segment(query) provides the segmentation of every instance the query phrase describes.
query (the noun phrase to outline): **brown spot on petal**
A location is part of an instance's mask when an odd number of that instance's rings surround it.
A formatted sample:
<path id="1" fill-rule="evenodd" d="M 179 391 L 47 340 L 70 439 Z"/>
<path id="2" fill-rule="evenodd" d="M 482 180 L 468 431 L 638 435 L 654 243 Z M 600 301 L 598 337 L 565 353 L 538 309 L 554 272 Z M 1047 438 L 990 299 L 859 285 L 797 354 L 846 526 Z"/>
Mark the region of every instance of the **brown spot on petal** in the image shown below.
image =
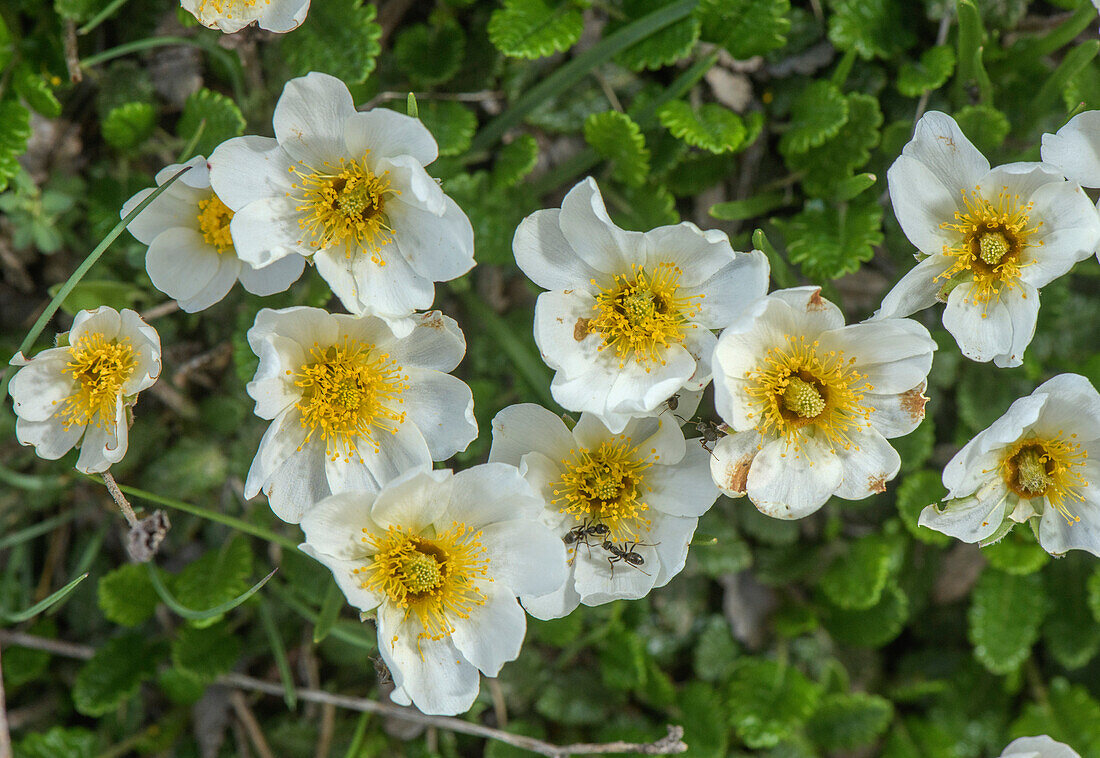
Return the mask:
<path id="1" fill-rule="evenodd" d="M 923 395 L 926 384 L 922 382 L 921 384 L 908 391 L 904 392 L 900 397 L 900 404 L 902 409 L 907 412 L 913 421 L 918 422 L 924 418 L 925 412 L 925 406 L 929 398 Z"/>
<path id="2" fill-rule="evenodd" d="M 721 488 L 727 491 L 741 494 L 745 494 L 747 478 L 754 455 L 750 454 L 743 457 L 731 463 L 726 466 L 721 484 Z"/>
<path id="3" fill-rule="evenodd" d="M 824 310 L 827 306 L 825 301 L 820 294 L 820 289 L 816 289 L 811 295 L 807 304 L 807 311 Z"/>
<path id="4" fill-rule="evenodd" d="M 585 339 L 589 333 L 589 325 L 590 319 L 582 317 L 578 319 L 574 327 L 574 339 L 577 341 L 581 341 Z"/>
<path id="5" fill-rule="evenodd" d="M 871 492 L 878 493 L 886 492 L 886 476 L 883 474 L 868 477 L 868 487 Z"/>

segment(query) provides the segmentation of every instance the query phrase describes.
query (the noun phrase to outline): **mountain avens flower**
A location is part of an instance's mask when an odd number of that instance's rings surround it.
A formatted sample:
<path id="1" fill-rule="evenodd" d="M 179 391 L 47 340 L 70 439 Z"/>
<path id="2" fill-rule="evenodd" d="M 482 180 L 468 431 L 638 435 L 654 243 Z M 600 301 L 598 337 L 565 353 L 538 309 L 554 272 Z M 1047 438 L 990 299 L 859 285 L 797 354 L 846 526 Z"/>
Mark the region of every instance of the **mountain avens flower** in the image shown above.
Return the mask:
<path id="1" fill-rule="evenodd" d="M 186 166 L 190 169 L 131 221 L 127 228 L 139 241 L 148 246 L 146 257 L 146 269 L 154 286 L 179 303 L 181 309 L 187 312 L 201 311 L 222 300 L 237 281 L 251 294 L 268 295 L 286 290 L 303 272 L 305 261 L 300 255 L 289 255 L 259 269 L 241 260 L 236 253 L 230 229 L 233 212 L 211 191 L 206 160 L 200 155 L 183 164 L 168 166 L 157 174 L 156 181 L 159 187 Z M 124 204 L 120 214 L 123 218 L 155 190 L 150 188 L 138 192 Z"/>
<path id="2" fill-rule="evenodd" d="M 620 598 L 637 599 L 662 586 L 682 570 L 698 518 L 711 507 L 719 494 L 709 475 L 709 453 L 695 440 L 686 440 L 673 414 L 629 421 L 620 433 L 612 433 L 594 414 L 583 414 L 571 430 L 559 416 L 535 404 L 508 406 L 494 417 L 490 461 L 516 465 L 543 501 L 540 520 L 567 545 L 568 579 L 559 590 L 544 596 L 520 596 L 529 613 L 541 619 L 563 617 L 581 604 L 596 605 Z"/>
<path id="3" fill-rule="evenodd" d="M 17 353 L 10 364 L 19 367 L 8 386 L 17 418 L 16 435 L 22 445 L 34 445 L 37 455 L 55 461 L 77 445 L 81 449 L 75 468 L 84 473 L 102 473 L 126 455 L 132 408 L 138 393 L 154 384 L 161 370 L 159 334 L 132 310 L 116 311 L 106 305 L 93 310 L 82 310 L 75 316 L 72 330 L 58 337 L 58 346 L 41 351 L 30 360 Z"/>
<path id="4" fill-rule="evenodd" d="M 1039 288 L 1064 274 L 1078 261 L 1090 256 L 1100 241 L 1100 217 L 1078 183 L 1068 181 L 1051 165 L 1039 163 L 1012 163 L 992 169 L 950 116 L 936 111 L 925 114 L 917 124 L 915 135 L 888 171 L 889 188 L 895 214 L 908 239 L 918 248 L 920 263 L 904 275 L 884 299 L 874 318 L 904 317 L 939 302 L 947 302 L 942 321 L 968 359 L 1004 367 L 1020 366 L 1025 349 L 1034 335 L 1039 304 Z"/>
<path id="5" fill-rule="evenodd" d="M 1045 551 L 1057 555 L 1076 548 L 1100 555 L 1100 396 L 1086 378 L 1075 374 L 1061 374 L 1040 385 L 1031 395 L 1016 400 L 1002 417 L 971 440 L 945 467 L 942 480 L 949 493 L 941 506 L 930 505 L 920 514 L 920 524 L 971 543 L 990 544 L 1003 538 L 1017 523 L 1028 522 Z"/>
<path id="6" fill-rule="evenodd" d="M 716 410 L 732 431 L 716 444 L 710 467 L 716 483 L 731 498 L 746 495 L 765 515 L 787 519 L 803 518 L 820 508 L 832 495 L 855 501 L 883 491 L 900 469 L 900 457 L 887 440 L 913 431 L 924 418 L 925 382 L 936 346 L 925 327 L 909 319 L 893 319 L 846 326 L 840 309 L 821 297 L 817 286 L 778 290 L 755 303 L 722 333 L 714 353 Z"/>
<path id="7" fill-rule="evenodd" d="M 1046 735 L 1031 737 L 1022 737 L 1009 744 L 999 758 L 1082 758 L 1077 752 L 1067 745 L 1056 741 Z"/>
<path id="8" fill-rule="evenodd" d="M 310 0 L 181 0 L 181 6 L 206 27 L 228 33 L 234 33 L 253 23 L 257 24 L 260 28 L 271 32 L 284 33 L 296 29 L 306 18 L 310 5 Z"/>
<path id="9" fill-rule="evenodd" d="M 443 460 L 466 448 L 477 435 L 471 391 L 463 381 L 449 375 L 465 354 L 465 341 L 455 322 L 436 311 L 418 315 L 409 334 L 398 338 L 382 319 L 330 314 L 317 308 L 293 307 L 280 310 L 261 309 L 248 333 L 249 343 L 261 361 L 247 392 L 256 402 L 255 414 L 272 422 L 261 442 L 244 487 L 249 498 L 264 491 L 276 516 L 295 524 L 312 505 L 330 494 L 353 489 L 374 491 L 408 469 Z"/>
<path id="10" fill-rule="evenodd" d="M 300 524 L 306 536 L 302 550 L 328 566 L 351 605 L 376 619 L 379 650 L 393 677 L 395 688 L 389 697 L 399 704 L 411 704 L 428 714 L 458 714 L 470 708 L 479 690 L 479 671 L 493 678 L 504 664 L 518 656 L 526 630 L 526 616 L 516 596 L 546 594 L 558 588 L 565 579 L 564 543 L 536 520 L 542 504 L 514 467 L 490 463 L 458 472 L 413 468 L 387 484 L 378 492 L 352 491 L 327 497 L 305 514 Z"/>
<path id="11" fill-rule="evenodd" d="M 335 77 L 315 72 L 288 82 L 274 110 L 275 139 L 251 136 L 232 139 L 219 146 L 210 157 L 211 182 L 216 193 L 234 213 L 230 226 L 240 258 L 260 268 L 293 253 L 309 257 L 344 305 L 352 314 L 377 316 L 386 320 L 400 337 L 414 327 L 413 312 L 432 307 L 435 282 L 452 280 L 473 267 L 473 229 L 464 213 L 423 168 L 438 156 L 435 139 L 419 120 L 383 108 L 357 113 L 349 89 Z"/>
<path id="12" fill-rule="evenodd" d="M 546 290 L 536 301 L 534 335 L 544 361 L 556 372 L 550 389 L 556 401 L 567 409 L 595 414 L 615 433 L 621 432 L 631 418 L 653 415 L 674 393 L 702 390 L 711 380 L 710 356 L 716 339 L 712 331 L 723 328 L 754 299 L 766 293 L 769 268 L 763 252 L 735 253 L 725 235 L 717 230 L 703 231 L 689 223 L 657 228 L 644 233 L 624 231 L 611 222 L 594 179 L 587 178 L 572 188 L 559 209 L 540 210 L 527 217 L 517 229 L 513 244 L 517 264 L 532 281 Z"/>

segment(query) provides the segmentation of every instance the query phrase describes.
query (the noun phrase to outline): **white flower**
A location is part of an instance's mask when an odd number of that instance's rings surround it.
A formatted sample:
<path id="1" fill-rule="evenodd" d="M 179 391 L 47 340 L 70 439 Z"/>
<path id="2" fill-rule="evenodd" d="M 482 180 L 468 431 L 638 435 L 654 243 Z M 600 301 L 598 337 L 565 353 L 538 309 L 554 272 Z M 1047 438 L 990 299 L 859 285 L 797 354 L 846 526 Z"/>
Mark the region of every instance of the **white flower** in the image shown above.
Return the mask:
<path id="1" fill-rule="evenodd" d="M 668 413 L 658 417 L 631 420 L 621 433 L 613 433 L 593 414 L 583 414 L 571 431 L 560 417 L 537 405 L 525 404 L 506 407 L 492 421 L 493 441 L 489 460 L 516 466 L 542 499 L 541 521 L 568 545 L 569 579 L 555 592 L 539 597 L 536 592 L 520 596 L 529 613 L 540 619 L 563 617 L 581 604 L 597 605 L 621 598 L 643 598 L 653 587 L 661 587 L 682 570 L 698 518 L 710 508 L 719 494 L 708 473 L 709 453 L 693 440 L 686 441 L 677 421 Z"/>
<path id="2" fill-rule="evenodd" d="M 273 420 L 262 439 L 245 484 L 246 496 L 253 497 L 263 489 L 276 516 L 295 524 L 312 505 L 330 494 L 353 490 L 376 490 L 408 469 L 445 459 L 466 448 L 477 435 L 471 391 L 465 383 L 449 374 L 465 355 L 465 340 L 455 321 L 435 311 L 417 316 L 409 335 L 398 338 L 382 319 L 330 314 L 318 308 L 294 307 L 278 310 L 262 309 L 248 333 L 249 344 L 260 359 L 256 375 L 246 387 L 259 417 Z"/>
<path id="3" fill-rule="evenodd" d="M 936 345 L 923 325 L 908 319 L 892 319 L 845 326 L 841 310 L 821 296 L 817 286 L 776 291 L 759 301 L 722 333 L 714 353 L 716 410 L 733 431 L 717 443 L 711 463 L 713 477 L 724 492 L 734 498 L 745 494 L 766 515 L 786 519 L 802 518 L 816 511 L 832 496 L 856 501 L 883 491 L 900 469 L 900 457 L 886 440 L 913 432 L 924 417 L 925 383 Z"/>
<path id="4" fill-rule="evenodd" d="M 918 123 L 914 137 L 887 173 L 894 212 L 904 232 L 924 257 L 885 297 L 875 319 L 904 316 L 946 300 L 943 323 L 968 358 L 1002 367 L 1021 366 L 1023 354 L 1034 333 L 1039 305 L 1038 288 L 1067 272 L 1076 262 L 1089 256 L 1100 241 L 1100 217 L 1079 185 L 1068 181 L 1052 167 L 1042 163 L 1013 163 L 991 169 L 988 162 L 959 129 L 954 120 L 941 112 L 927 112 Z"/>
<path id="5" fill-rule="evenodd" d="M 457 714 L 470 708 L 479 690 L 479 671 L 494 678 L 504 663 L 518 657 L 526 629 L 526 617 L 516 595 L 550 593 L 564 582 L 564 548 L 560 540 L 536 520 L 541 504 L 514 467 L 489 463 L 454 474 L 447 470 L 414 469 L 391 482 L 378 493 L 348 492 L 324 499 L 303 517 L 301 524 L 307 540 L 300 548 L 330 568 L 349 602 L 362 612 L 376 615 L 379 649 L 396 685 L 390 697 L 399 704 L 412 704 L 427 714 Z"/>
<path id="6" fill-rule="evenodd" d="M 551 387 L 553 398 L 568 410 L 594 413 L 616 434 L 633 418 L 653 415 L 668 398 L 681 390 L 699 391 L 711 381 L 710 356 L 716 339 L 711 330 L 724 328 L 754 299 L 766 293 L 769 268 L 763 252 L 735 253 L 725 235 L 718 230 L 703 231 L 689 223 L 657 228 L 645 233 L 625 231 L 611 223 L 595 180 L 587 177 L 565 196 L 561 209 L 539 210 L 519 225 L 513 243 L 517 263 L 529 278 L 547 291 L 536 300 L 534 335 L 544 361 L 556 372 Z"/>
<path id="7" fill-rule="evenodd" d="M 288 82 L 274 112 L 275 138 L 238 137 L 220 145 L 210 157 L 211 182 L 218 195 L 235 213 L 230 226 L 241 258 L 260 267 L 294 252 L 312 258 L 318 271 L 351 313 L 383 317 L 400 336 L 413 327 L 412 312 L 429 308 L 434 300 L 434 282 L 451 280 L 467 272 L 474 265 L 472 225 L 459 207 L 423 169 L 437 157 L 437 143 L 419 120 L 383 108 L 358 114 L 346 85 L 327 74 L 315 73 Z"/>
<path id="8" fill-rule="evenodd" d="M 16 434 L 21 445 L 34 445 L 38 456 L 55 461 L 78 444 L 81 452 L 75 465 L 82 473 L 102 473 L 123 458 L 127 449 L 130 412 L 139 392 L 154 384 L 160 372 L 161 342 L 156 331 L 131 310 L 116 311 L 106 305 L 93 310 L 83 310 L 76 315 L 71 331 L 59 337 L 60 346 L 42 351 L 29 360 L 17 353 L 10 364 L 21 367 L 13 376 L 9 388 L 17 417 Z"/>
<path id="9" fill-rule="evenodd" d="M 305 19 L 310 6 L 310 0 L 181 0 L 181 6 L 193 15 L 200 23 L 209 28 L 218 29 L 226 33 L 234 33 L 255 22 L 260 28 L 273 32 L 284 33 L 296 29 Z"/>
<path id="10" fill-rule="evenodd" d="M 1100 187 L 1100 110 L 1090 110 L 1079 114 L 1073 118 L 1054 134 L 1047 133 L 1042 136 L 1041 156 L 1044 161 L 1053 165 L 1063 172 L 1070 180 L 1075 181 L 1085 187 L 1094 188 Z"/>
<path id="11" fill-rule="evenodd" d="M 168 166 L 156 175 L 156 182 L 159 187 L 186 166 L 191 168 L 132 220 L 127 228 L 141 243 L 148 245 L 146 269 L 154 286 L 177 301 L 185 312 L 201 311 L 222 300 L 238 279 L 246 290 L 257 295 L 267 295 L 286 290 L 302 273 L 305 261 L 298 255 L 287 256 L 259 270 L 238 258 L 230 232 L 230 224 L 233 214 L 211 190 L 206 159 L 197 155 L 185 164 Z M 125 217 L 155 190 L 149 188 L 138 192 L 124 204 L 120 216 Z"/>
<path id="12" fill-rule="evenodd" d="M 945 467 L 942 481 L 949 491 L 941 510 L 930 504 L 922 512 L 918 523 L 970 543 L 990 544 L 999 540 L 1018 523 L 1028 521 L 1044 550 L 1054 555 L 1079 548 L 1100 556 L 1100 418 L 1100 396 L 1086 378 L 1075 374 L 1061 374 L 1040 385 L 1031 395 L 1015 401 L 1003 416 L 969 442 Z"/>
<path id="13" fill-rule="evenodd" d="M 1022 737 L 1009 744 L 999 758 L 1007 758 L 1011 756 L 1018 758 L 1082 758 L 1079 754 L 1067 745 L 1056 741 L 1046 735 L 1032 737 Z"/>

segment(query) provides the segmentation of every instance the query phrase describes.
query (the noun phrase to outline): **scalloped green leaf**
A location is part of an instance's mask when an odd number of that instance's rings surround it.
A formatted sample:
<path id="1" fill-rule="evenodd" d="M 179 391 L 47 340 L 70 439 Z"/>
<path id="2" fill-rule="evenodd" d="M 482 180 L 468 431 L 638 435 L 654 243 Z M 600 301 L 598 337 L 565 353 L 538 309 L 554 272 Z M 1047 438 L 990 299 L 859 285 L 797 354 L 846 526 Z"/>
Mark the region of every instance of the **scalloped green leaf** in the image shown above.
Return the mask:
<path id="1" fill-rule="evenodd" d="M 792 170 L 803 174 L 802 185 L 807 194 L 817 197 L 836 197 L 841 189 L 841 185 L 852 178 L 855 171 L 866 165 L 870 159 L 872 149 L 879 144 L 883 116 L 877 100 L 874 96 L 861 93 L 853 93 L 846 96 L 848 116 L 838 132 L 819 146 L 812 147 L 803 152 L 795 152 L 787 156 L 787 164 Z"/>
<path id="2" fill-rule="evenodd" d="M 874 247 L 882 243 L 882 207 L 874 201 L 859 201 L 837 205 L 827 205 L 821 200 L 808 201 L 803 210 L 790 219 L 775 222 L 781 229 L 787 240 L 788 255 L 791 262 L 800 264 L 803 271 L 811 280 L 829 280 L 857 271 L 863 263 L 874 256 Z"/>
<path id="3" fill-rule="evenodd" d="M 252 554 L 246 540 L 240 537 L 231 539 L 224 547 L 212 549 L 186 566 L 176 575 L 170 578 L 169 586 L 177 601 L 185 607 L 199 610 L 217 607 L 238 597 L 249 589 L 250 584 L 248 580 L 252 565 Z M 217 622 L 218 616 L 195 622 L 196 626 L 208 626 Z"/>
<path id="4" fill-rule="evenodd" d="M 463 28 L 453 19 L 448 19 L 438 25 L 415 24 L 405 28 L 397 36 L 394 46 L 394 55 L 398 68 L 407 74 L 412 81 L 429 86 L 446 82 L 456 75 L 461 68 L 465 58 L 466 38 Z"/>
<path id="5" fill-rule="evenodd" d="M 897 490 L 896 505 L 902 524 L 914 537 L 924 543 L 941 546 L 948 544 L 951 540 L 950 536 L 918 524 L 920 513 L 926 506 L 939 503 L 946 494 L 946 489 L 942 485 L 940 472 L 925 470 L 910 474 L 903 479 Z"/>
<path id="6" fill-rule="evenodd" d="M 981 552 L 992 567 L 1009 574 L 1023 575 L 1037 572 L 1050 562 L 1050 556 L 1029 533 L 1014 531 L 995 544 L 982 548 Z"/>
<path id="7" fill-rule="evenodd" d="M 956 60 L 954 47 L 949 45 L 939 45 L 928 49 L 921 56 L 919 62 L 906 61 L 901 64 L 897 76 L 896 85 L 899 92 L 907 97 L 918 97 L 926 91 L 935 90 L 943 86 L 953 74 Z"/>
<path id="8" fill-rule="evenodd" d="M 1051 602 L 1052 610 L 1042 628 L 1043 643 L 1046 649 L 1061 665 L 1070 670 L 1081 668 L 1090 662 L 1100 651 L 1100 622 L 1092 616 L 1088 602 L 1088 580 L 1093 570 L 1092 561 L 1083 553 L 1074 553 L 1054 562 L 1043 574 L 1045 590 Z"/>
<path id="9" fill-rule="evenodd" d="M 518 183 L 534 169 L 538 161 L 539 150 L 537 140 L 531 134 L 522 134 L 511 142 L 504 145 L 498 150 L 492 173 L 494 185 L 505 187 L 509 187 Z"/>
<path id="10" fill-rule="evenodd" d="M 982 152 L 987 153 L 1000 147 L 1011 131 L 1011 125 L 1006 115 L 999 110 L 989 105 L 979 104 L 966 106 L 953 114 L 961 130 Z"/>
<path id="11" fill-rule="evenodd" d="M 634 71 L 654 70 L 671 65 L 688 56 L 700 37 L 701 26 L 699 19 L 693 15 L 671 24 L 624 50 L 614 58 L 617 62 Z M 662 7 L 670 5 L 678 0 L 623 0 L 623 11 L 626 18 L 608 25 L 609 33 Z"/>
<path id="12" fill-rule="evenodd" d="M 811 740 L 826 751 L 849 750 L 872 743 L 888 728 L 893 716 L 893 706 L 890 701 L 877 695 L 862 693 L 838 694 L 828 696 L 810 718 L 807 724 L 807 733 Z"/>
<path id="13" fill-rule="evenodd" d="M 212 681 L 218 676 L 231 671 L 241 653 L 241 643 L 238 637 L 231 633 L 223 622 L 206 628 L 181 627 L 171 645 L 171 660 L 176 667 L 206 682 Z"/>
<path id="14" fill-rule="evenodd" d="M 971 602 L 968 612 L 968 636 L 974 648 L 975 657 L 991 672 L 1004 675 L 1015 671 L 1028 658 L 1032 646 L 1039 637 L 1040 626 L 1048 610 L 1048 604 L 1043 594 L 1041 577 L 1037 574 L 1015 575 L 988 569 L 980 577 L 971 595 Z"/>
<path id="15" fill-rule="evenodd" d="M 701 0 L 696 11 L 702 30 L 701 38 L 705 41 L 721 45 L 736 59 L 743 60 L 759 55 L 764 55 L 785 45 L 791 25 L 789 0 Z"/>
<path id="16" fill-rule="evenodd" d="M 83 728 L 67 728 L 55 726 L 44 733 L 28 734 L 13 745 L 15 758 L 91 758 L 98 754 L 98 739 L 95 733 Z"/>
<path id="17" fill-rule="evenodd" d="M 10 179 L 21 169 L 16 159 L 25 152 L 30 135 L 30 113 L 22 104 L 10 100 L 0 102 L 0 191 L 6 190 Z"/>
<path id="18" fill-rule="evenodd" d="M 621 181 L 632 186 L 639 186 L 645 182 L 650 170 L 650 154 L 639 126 L 627 114 L 616 111 L 609 111 L 588 116 L 585 122 L 584 133 L 586 141 L 603 157 L 611 161 L 613 175 Z"/>
<path id="19" fill-rule="evenodd" d="M 99 579 L 97 590 L 98 605 L 108 620 L 121 625 L 130 627 L 137 626 L 152 617 L 159 599 L 144 567 L 138 564 L 125 564 L 110 572 Z"/>
<path id="20" fill-rule="evenodd" d="M 467 107 L 455 101 L 436 100 L 419 104 L 419 118 L 436 139 L 441 157 L 461 154 L 468 149 L 477 127 L 477 116 Z"/>
<path id="21" fill-rule="evenodd" d="M 819 146 L 838 134 L 849 118 L 849 101 L 831 81 L 818 80 L 811 83 L 802 90 L 792 104 L 791 119 L 788 129 L 780 138 L 779 149 L 785 155 L 807 152 L 810 148 Z"/>
<path id="22" fill-rule="evenodd" d="M 1044 700 L 1027 703 L 1024 707 L 1022 715 L 1011 725 L 1010 733 L 1012 738 L 1045 734 L 1056 740 L 1069 744 L 1084 758 L 1094 758 L 1100 754 L 1100 731 L 1095 726 L 1100 723 L 1100 702 L 1093 698 L 1086 687 L 1080 684 L 1071 684 L 1063 678 L 1057 677 L 1051 681 Z"/>
<path id="23" fill-rule="evenodd" d="M 577 42 L 583 30 L 583 14 L 570 0 L 551 2 L 544 0 L 504 0 L 503 7 L 493 11 L 487 30 L 490 41 L 504 55 L 516 58 L 536 59 L 566 50 Z"/>
<path id="24" fill-rule="evenodd" d="M 34 72 L 28 65 L 19 65 L 12 74 L 12 83 L 16 91 L 32 110 L 47 118 L 55 118 L 61 114 L 61 105 L 54 94 L 53 89 L 43 76 Z"/>
<path id="25" fill-rule="evenodd" d="M 246 124 L 245 119 L 238 106 L 232 99 L 214 91 L 203 88 L 187 96 L 177 128 L 177 135 L 188 144 L 195 143 L 191 154 L 208 156 L 218 145 L 227 140 L 242 135 Z"/>
<path id="26" fill-rule="evenodd" d="M 291 34 L 281 35 L 280 42 L 282 52 L 295 75 L 304 75 L 314 70 L 328 73 L 350 84 L 364 82 L 375 68 L 377 57 L 381 51 L 380 41 L 382 29 L 375 19 L 377 10 L 373 4 L 364 5 L 362 0 L 326 0 L 311 7 L 308 21 Z"/>
<path id="27" fill-rule="evenodd" d="M 878 604 L 866 610 L 846 610 L 828 607 L 823 615 L 823 622 L 829 632 L 837 641 L 850 645 L 877 648 L 889 643 L 901 633 L 909 616 L 909 599 L 897 586 L 888 586 Z"/>
<path id="28" fill-rule="evenodd" d="M 913 45 L 915 38 L 911 25 L 903 15 L 902 10 L 904 5 L 893 0 L 831 0 L 829 4 L 831 11 L 828 21 L 828 38 L 838 48 L 845 51 L 853 50 L 863 59 L 878 58 L 889 59 Z"/>
<path id="29" fill-rule="evenodd" d="M 859 539 L 853 543 L 829 565 L 822 576 L 820 587 L 826 598 L 836 606 L 846 609 L 868 609 L 880 601 L 890 575 L 892 552 L 891 546 L 876 534 Z"/>
<path id="30" fill-rule="evenodd" d="M 110 640 L 99 649 L 90 660 L 83 665 L 76 677 L 71 691 L 73 702 L 78 712 L 87 716 L 98 717 L 114 711 L 124 702 L 136 694 L 142 682 L 152 678 L 159 662 L 158 646 L 143 635 L 135 633 L 129 633 Z"/>
<path id="31" fill-rule="evenodd" d="M 749 132 L 744 121 L 739 115 L 716 103 L 708 103 L 701 106 L 696 112 L 686 102 L 675 100 L 663 105 L 658 114 L 661 124 L 677 138 L 690 145 L 718 154 L 733 152 L 748 145 Z"/>
<path id="32" fill-rule="evenodd" d="M 796 733 L 817 708 L 821 693 L 820 686 L 811 681 L 795 668 L 772 660 L 753 658 L 739 659 L 734 669 L 727 692 L 727 706 L 730 722 L 740 739 L 750 748 L 757 749 L 773 747 Z"/>
<path id="33" fill-rule="evenodd" d="M 690 747 L 691 755 L 695 758 L 726 758 L 729 741 L 729 729 L 725 723 L 725 712 L 720 694 L 712 687 L 702 682 L 690 682 L 677 694 L 675 702 L 682 714 L 680 721 L 684 729 L 684 740 Z"/>
<path id="34" fill-rule="evenodd" d="M 156 125 L 156 109 L 151 103 L 132 102 L 112 109 L 103 121 L 101 127 L 103 137 L 112 146 L 120 150 L 126 150 L 136 147 L 150 137 Z"/>

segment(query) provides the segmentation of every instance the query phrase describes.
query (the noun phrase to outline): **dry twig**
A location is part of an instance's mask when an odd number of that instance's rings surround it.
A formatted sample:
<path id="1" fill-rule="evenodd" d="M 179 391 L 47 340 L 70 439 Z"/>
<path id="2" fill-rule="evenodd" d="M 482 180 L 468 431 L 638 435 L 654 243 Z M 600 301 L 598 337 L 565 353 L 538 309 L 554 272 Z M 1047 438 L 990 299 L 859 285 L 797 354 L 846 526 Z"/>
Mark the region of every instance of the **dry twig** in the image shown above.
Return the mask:
<path id="1" fill-rule="evenodd" d="M 0 668 L 0 758 L 9 758 L 12 754 L 12 749 L 9 729 L 8 725 L 3 683 L 2 668 Z"/>

